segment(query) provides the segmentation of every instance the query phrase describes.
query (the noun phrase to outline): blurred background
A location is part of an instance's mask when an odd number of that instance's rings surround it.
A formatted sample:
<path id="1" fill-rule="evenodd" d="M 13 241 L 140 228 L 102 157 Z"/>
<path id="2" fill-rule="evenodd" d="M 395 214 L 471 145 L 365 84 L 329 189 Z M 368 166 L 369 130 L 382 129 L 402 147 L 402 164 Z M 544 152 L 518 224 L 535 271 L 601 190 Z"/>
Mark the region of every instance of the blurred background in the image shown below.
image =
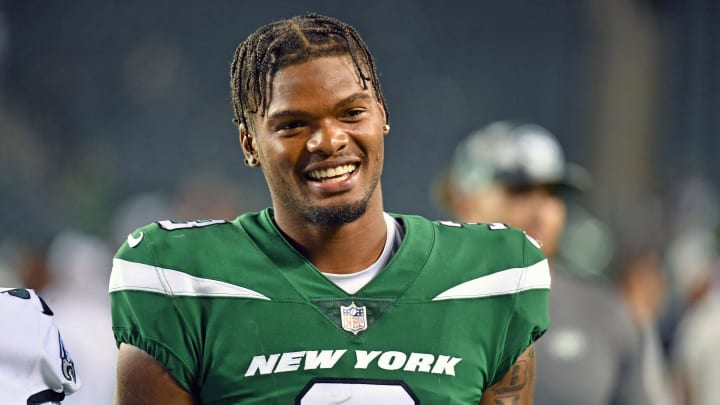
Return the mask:
<path id="1" fill-rule="evenodd" d="M 656 317 L 666 352 L 671 350 L 673 332 L 697 275 L 677 269 L 690 260 L 714 261 L 715 243 L 675 264 L 668 253 L 677 236 L 690 229 L 715 235 L 718 204 L 715 187 L 720 178 L 720 24 L 720 2 L 713 0 L 566 0 L 442 1 L 413 0 L 348 2 L 311 0 L 219 1 L 75 1 L 0 0 L 0 284 L 36 287 L 57 313 L 70 348 L 77 351 L 79 372 L 112 363 L 112 340 L 106 313 L 106 288 L 112 253 L 132 229 L 157 219 L 235 218 L 240 212 L 265 208 L 270 200 L 260 171 L 245 168 L 232 118 L 228 80 L 229 64 L 237 44 L 263 23 L 312 11 L 337 17 L 356 26 L 375 56 L 393 130 L 387 138 L 383 184 L 386 211 L 420 214 L 436 220 L 447 216 L 432 197 L 432 184 L 446 169 L 458 142 L 475 129 L 497 120 L 514 119 L 535 122 L 550 130 L 560 140 L 568 160 L 586 167 L 594 179 L 591 191 L 572 202 L 566 254 L 584 276 L 612 279 L 608 266 L 636 240 L 650 241 L 660 254 L 659 272 L 668 279 Z M 109 380 L 90 383 L 86 397 L 102 398 L 112 381 L 113 364 L 109 365 Z M 86 328 L 91 315 L 98 329 Z M 92 346 L 101 354 L 83 353 Z"/>

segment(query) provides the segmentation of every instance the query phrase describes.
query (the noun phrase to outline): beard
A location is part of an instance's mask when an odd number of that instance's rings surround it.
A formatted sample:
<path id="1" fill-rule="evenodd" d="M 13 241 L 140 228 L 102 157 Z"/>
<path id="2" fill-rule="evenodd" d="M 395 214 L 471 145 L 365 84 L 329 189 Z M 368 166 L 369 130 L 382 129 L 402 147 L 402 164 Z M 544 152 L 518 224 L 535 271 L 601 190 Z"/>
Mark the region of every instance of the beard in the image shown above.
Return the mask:
<path id="1" fill-rule="evenodd" d="M 301 205 L 305 209 L 300 209 L 297 213 L 302 217 L 309 222 L 319 226 L 328 227 L 337 226 L 353 222 L 359 218 L 366 212 L 369 202 L 379 183 L 380 178 L 379 173 L 372 179 L 370 186 L 365 192 L 360 199 L 340 205 L 328 206 L 317 206 L 308 201 Z"/>
<path id="2" fill-rule="evenodd" d="M 369 198 L 364 198 L 361 200 L 353 203 L 338 206 L 322 207 L 312 207 L 303 213 L 306 220 L 316 225 L 327 227 L 337 226 L 353 222 L 363 215 L 367 208 Z"/>
<path id="3" fill-rule="evenodd" d="M 280 188 L 283 192 L 276 193 L 274 203 L 279 203 L 285 207 L 295 216 L 302 219 L 308 223 L 323 227 L 331 227 L 343 225 L 353 222 L 361 217 L 366 211 L 370 200 L 378 184 L 379 178 L 372 182 L 371 187 L 357 200 L 334 205 L 318 206 L 317 203 L 304 196 L 298 198 L 297 194 L 294 195 L 286 190 L 290 188 Z"/>

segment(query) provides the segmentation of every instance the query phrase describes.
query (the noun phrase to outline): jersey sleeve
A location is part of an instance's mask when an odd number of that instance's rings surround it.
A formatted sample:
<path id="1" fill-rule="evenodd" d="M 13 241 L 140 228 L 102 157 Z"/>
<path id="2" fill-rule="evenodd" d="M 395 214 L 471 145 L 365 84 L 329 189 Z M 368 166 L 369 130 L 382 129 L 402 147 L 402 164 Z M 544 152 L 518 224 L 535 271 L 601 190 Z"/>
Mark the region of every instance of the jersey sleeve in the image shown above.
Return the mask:
<path id="1" fill-rule="evenodd" d="M 29 289 L 18 288 L 16 289 L 0 289 L 0 321 L 3 325 L 3 333 L 0 337 L 0 359 L 4 359 L 0 364 L 0 391 L 3 399 L 11 403 L 46 403 L 59 401 L 78 390 L 81 385 L 76 373 L 75 364 L 66 348 L 54 321 L 54 313 L 34 291 Z"/>
<path id="2" fill-rule="evenodd" d="M 550 275 L 548 260 L 540 250 L 538 242 L 526 234 L 523 242 L 522 251 L 524 267 L 518 290 L 514 295 L 512 312 L 510 313 L 505 333 L 497 369 L 492 382 L 493 384 L 505 376 L 523 352 L 546 332 L 550 325 L 549 307 Z"/>
<path id="3" fill-rule="evenodd" d="M 42 356 L 38 363 L 38 369 L 47 387 L 56 392 L 68 395 L 73 393 L 78 390 L 80 386 L 80 382 L 77 377 L 76 372 L 75 365 L 64 343 L 60 333 L 55 325 L 51 324 L 47 330 L 46 335 L 43 340 L 43 345 Z"/>
<path id="4" fill-rule="evenodd" d="M 140 348 L 160 362 L 163 366 L 186 391 L 192 392 L 196 379 L 197 345 L 193 334 L 187 326 L 178 304 L 177 299 L 169 289 L 167 281 L 167 270 L 158 265 L 158 257 L 167 252 L 166 243 L 158 233 L 165 232 L 154 225 L 148 225 L 130 234 L 127 242 L 123 244 L 114 257 L 109 288 L 113 331 L 117 345 L 124 343 Z"/>

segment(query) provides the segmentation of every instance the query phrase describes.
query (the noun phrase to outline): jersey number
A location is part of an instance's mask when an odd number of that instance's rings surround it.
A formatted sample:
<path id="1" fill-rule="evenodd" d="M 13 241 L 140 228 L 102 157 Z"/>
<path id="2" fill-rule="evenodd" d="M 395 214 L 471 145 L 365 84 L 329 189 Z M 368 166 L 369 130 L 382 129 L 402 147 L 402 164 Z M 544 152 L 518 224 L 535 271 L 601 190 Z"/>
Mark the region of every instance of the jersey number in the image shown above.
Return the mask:
<path id="1" fill-rule="evenodd" d="M 157 222 L 159 226 L 163 229 L 170 231 L 180 229 L 185 229 L 203 227 L 218 224 L 226 223 L 228 221 L 222 220 L 200 220 L 184 222 L 176 222 L 169 220 L 163 220 Z"/>
<path id="2" fill-rule="evenodd" d="M 475 222 L 459 223 L 461 222 L 442 220 L 444 221 L 439 221 L 440 224 L 451 227 L 463 227 L 463 225 L 486 225 L 489 230 L 505 230 L 509 229 L 508 226 L 503 223 L 483 223 Z"/>
<path id="3" fill-rule="evenodd" d="M 412 405 L 419 404 L 419 400 L 404 382 L 362 379 L 314 379 L 308 383 L 298 396 L 295 403 L 301 405 L 315 405 L 335 403 L 346 405 L 377 404 Z"/>

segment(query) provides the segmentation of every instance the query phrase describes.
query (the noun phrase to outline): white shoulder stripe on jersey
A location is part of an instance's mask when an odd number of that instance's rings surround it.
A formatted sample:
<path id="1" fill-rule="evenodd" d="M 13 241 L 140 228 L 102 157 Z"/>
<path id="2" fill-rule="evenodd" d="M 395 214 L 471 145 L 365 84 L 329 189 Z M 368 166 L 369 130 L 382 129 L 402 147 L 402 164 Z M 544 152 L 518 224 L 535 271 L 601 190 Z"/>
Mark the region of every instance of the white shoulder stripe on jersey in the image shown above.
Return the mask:
<path id="1" fill-rule="evenodd" d="M 109 287 L 109 293 L 125 290 L 135 290 L 152 292 L 169 295 L 184 296 L 198 296 L 237 297 L 270 300 L 269 298 L 255 291 L 239 286 L 220 281 L 192 276 L 179 271 L 114 258 Z"/>
<path id="2" fill-rule="evenodd" d="M 549 289 L 551 282 L 548 261 L 545 259 L 530 266 L 522 268 L 511 268 L 471 280 L 460 284 L 445 291 L 433 298 L 433 301 L 444 300 L 477 298 L 490 296 L 510 294 L 533 289 Z"/>

